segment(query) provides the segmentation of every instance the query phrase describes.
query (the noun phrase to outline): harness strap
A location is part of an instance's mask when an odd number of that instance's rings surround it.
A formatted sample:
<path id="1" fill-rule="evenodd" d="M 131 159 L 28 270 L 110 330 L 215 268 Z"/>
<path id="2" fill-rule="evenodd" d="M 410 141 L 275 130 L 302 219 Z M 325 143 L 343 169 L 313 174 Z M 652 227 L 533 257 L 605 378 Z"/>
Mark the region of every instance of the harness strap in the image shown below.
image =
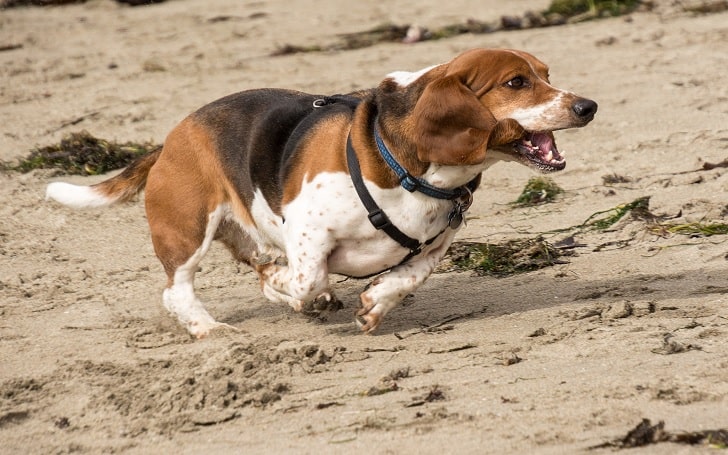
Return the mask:
<path id="1" fill-rule="evenodd" d="M 347 162 L 350 177 L 357 193 L 368 214 L 369 221 L 377 230 L 381 230 L 400 245 L 409 250 L 408 254 L 400 261 L 398 265 L 404 264 L 420 253 L 423 247 L 430 245 L 442 234 L 447 230 L 449 225 L 437 234 L 423 243 L 405 234 L 394 225 L 384 211 L 374 200 L 364 182 L 359 162 L 349 134 L 347 138 L 346 152 Z M 404 177 L 394 170 L 399 176 L 403 187 L 411 192 L 417 190 L 435 198 L 455 200 L 468 190 L 460 188 L 453 191 L 443 190 L 432 186 L 420 179 L 413 177 L 404 170 Z M 313 108 L 319 108 L 337 103 L 341 103 L 354 110 L 361 101 L 357 98 L 345 95 L 335 95 L 318 99 L 313 102 Z M 380 152 L 392 168 L 392 162 L 399 166 L 384 145 L 379 135 L 375 131 L 375 139 Z M 409 188 L 405 182 L 415 180 L 413 187 Z M 382 273 L 378 272 L 359 278 L 366 278 Z M 387 151 L 382 153 L 382 146 Z M 387 154 L 392 160 L 386 159 Z"/>
<path id="2" fill-rule="evenodd" d="M 364 183 L 358 159 L 353 148 L 350 135 L 347 140 L 347 162 L 351 178 L 358 195 L 368 213 L 369 222 L 377 229 L 383 231 L 402 246 L 410 250 L 419 252 L 421 245 L 419 241 L 408 236 L 391 223 L 390 219 L 374 200 Z"/>
<path id="3" fill-rule="evenodd" d="M 391 223 L 390 219 L 374 200 L 364 183 L 358 159 L 351 142 L 351 135 L 347 139 L 347 162 L 351 179 L 358 195 L 368 213 L 368 219 L 375 228 L 384 232 L 403 247 L 410 250 L 409 254 L 399 263 L 401 264 L 406 262 L 421 252 L 422 248 L 432 243 L 444 232 L 447 227 L 433 237 L 422 243 L 404 233 Z"/>

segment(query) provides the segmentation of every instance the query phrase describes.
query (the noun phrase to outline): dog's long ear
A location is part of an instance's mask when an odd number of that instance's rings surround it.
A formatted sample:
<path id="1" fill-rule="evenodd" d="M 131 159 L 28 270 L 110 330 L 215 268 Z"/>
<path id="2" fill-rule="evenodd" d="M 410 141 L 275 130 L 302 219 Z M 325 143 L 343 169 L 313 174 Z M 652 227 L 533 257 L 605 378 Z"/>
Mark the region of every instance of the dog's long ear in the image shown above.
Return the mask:
<path id="1" fill-rule="evenodd" d="M 416 103 L 413 113 L 415 121 L 415 134 L 418 158 L 422 161 L 446 165 L 460 165 L 479 164 L 485 159 L 486 147 L 492 130 L 497 123 L 494 117 L 469 88 L 465 86 L 457 75 L 451 75 L 436 80 L 428 84 Z"/>

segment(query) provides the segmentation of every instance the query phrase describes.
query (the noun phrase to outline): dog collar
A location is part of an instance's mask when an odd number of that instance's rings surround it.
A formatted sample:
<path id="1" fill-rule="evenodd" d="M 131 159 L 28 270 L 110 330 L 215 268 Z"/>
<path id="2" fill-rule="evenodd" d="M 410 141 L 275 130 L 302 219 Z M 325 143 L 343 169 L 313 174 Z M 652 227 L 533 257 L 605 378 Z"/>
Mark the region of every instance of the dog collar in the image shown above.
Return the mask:
<path id="1" fill-rule="evenodd" d="M 453 190 L 442 189 L 432 185 L 423 179 L 413 176 L 401 165 L 397 161 L 384 143 L 378 131 L 378 127 L 375 126 L 373 135 L 380 154 L 389 167 L 394 171 L 398 178 L 401 186 L 405 189 L 410 192 L 418 191 L 426 195 L 437 199 L 454 200 L 464 196 L 464 187 L 459 187 Z"/>

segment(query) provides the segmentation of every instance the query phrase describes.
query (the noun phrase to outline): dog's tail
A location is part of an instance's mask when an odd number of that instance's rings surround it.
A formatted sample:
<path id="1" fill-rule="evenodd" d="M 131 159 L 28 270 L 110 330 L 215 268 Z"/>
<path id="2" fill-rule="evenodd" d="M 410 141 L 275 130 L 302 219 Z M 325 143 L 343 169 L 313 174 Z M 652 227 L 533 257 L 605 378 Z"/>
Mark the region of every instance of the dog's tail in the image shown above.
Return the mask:
<path id="1" fill-rule="evenodd" d="M 65 205 L 76 208 L 83 208 L 104 207 L 119 202 L 128 202 L 144 189 L 149 171 L 158 159 L 162 151 L 162 146 L 135 161 L 119 174 L 100 183 L 90 186 L 75 185 L 63 182 L 54 182 L 49 184 L 46 191 L 46 199 L 52 199 Z"/>

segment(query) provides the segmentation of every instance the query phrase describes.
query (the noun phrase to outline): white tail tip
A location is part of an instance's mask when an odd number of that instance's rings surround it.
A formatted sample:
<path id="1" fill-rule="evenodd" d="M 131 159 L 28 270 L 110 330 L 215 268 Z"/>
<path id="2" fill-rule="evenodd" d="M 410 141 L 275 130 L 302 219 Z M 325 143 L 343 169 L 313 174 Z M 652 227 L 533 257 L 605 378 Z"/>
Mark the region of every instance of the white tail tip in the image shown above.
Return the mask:
<path id="1" fill-rule="evenodd" d="M 90 208 L 107 206 L 114 202 L 114 200 L 100 193 L 90 186 L 82 186 L 70 184 L 63 182 L 53 182 L 48 185 L 46 192 L 46 200 L 51 199 L 68 206 L 76 208 Z"/>

